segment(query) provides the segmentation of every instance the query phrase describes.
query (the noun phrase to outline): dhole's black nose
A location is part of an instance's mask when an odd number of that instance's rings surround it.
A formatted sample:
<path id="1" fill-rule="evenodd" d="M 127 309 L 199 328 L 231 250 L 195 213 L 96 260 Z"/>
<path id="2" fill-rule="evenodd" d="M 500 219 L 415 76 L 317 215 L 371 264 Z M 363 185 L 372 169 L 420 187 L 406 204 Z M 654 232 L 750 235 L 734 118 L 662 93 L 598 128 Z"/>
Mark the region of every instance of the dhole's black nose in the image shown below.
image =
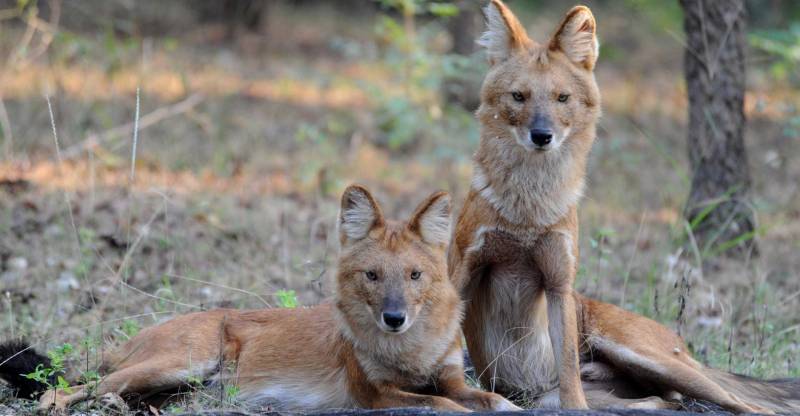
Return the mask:
<path id="1" fill-rule="evenodd" d="M 548 145 L 552 140 L 553 135 L 552 130 L 546 129 L 530 129 L 530 138 L 533 143 L 538 146 L 541 147 Z"/>
<path id="2" fill-rule="evenodd" d="M 382 312 L 382 318 L 385 324 L 391 328 L 396 329 L 400 328 L 405 322 L 406 316 L 405 312 L 399 311 L 394 311 L 390 312 Z"/>

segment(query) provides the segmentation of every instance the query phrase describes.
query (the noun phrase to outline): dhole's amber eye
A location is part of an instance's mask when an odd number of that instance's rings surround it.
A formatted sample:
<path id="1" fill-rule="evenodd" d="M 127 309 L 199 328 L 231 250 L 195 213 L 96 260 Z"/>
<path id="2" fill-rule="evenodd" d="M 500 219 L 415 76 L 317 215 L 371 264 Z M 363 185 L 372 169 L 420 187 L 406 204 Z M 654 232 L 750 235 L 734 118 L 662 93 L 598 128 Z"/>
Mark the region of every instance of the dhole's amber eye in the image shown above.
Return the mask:
<path id="1" fill-rule="evenodd" d="M 412 280 L 418 280 L 421 276 L 422 273 L 418 271 L 412 271 L 411 275 L 410 276 Z"/>
<path id="2" fill-rule="evenodd" d="M 371 270 L 365 272 L 366 277 L 371 281 L 374 281 L 378 279 L 377 273 Z"/>
<path id="3" fill-rule="evenodd" d="M 521 92 L 517 91 L 513 91 L 515 92 L 512 92 L 512 96 L 516 102 L 523 102 L 525 101 L 525 97 L 524 96 Z"/>
<path id="4" fill-rule="evenodd" d="M 563 103 L 567 102 L 570 97 L 570 95 L 568 94 L 559 94 L 558 98 L 557 98 L 560 103 Z"/>

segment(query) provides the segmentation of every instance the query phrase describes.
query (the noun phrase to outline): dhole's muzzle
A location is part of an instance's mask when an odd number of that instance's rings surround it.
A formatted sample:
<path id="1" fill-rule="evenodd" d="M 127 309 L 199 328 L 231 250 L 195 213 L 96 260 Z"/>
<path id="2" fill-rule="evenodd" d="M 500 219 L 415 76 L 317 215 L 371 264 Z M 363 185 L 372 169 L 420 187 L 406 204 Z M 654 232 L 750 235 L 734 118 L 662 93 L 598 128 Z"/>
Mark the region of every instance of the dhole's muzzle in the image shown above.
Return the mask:
<path id="1" fill-rule="evenodd" d="M 559 148 L 567 138 L 570 132 L 570 128 L 560 128 L 553 123 L 553 119 L 547 111 L 542 110 L 538 110 L 533 113 L 528 123 L 517 126 L 510 126 L 516 140 L 522 147 L 529 151 L 547 152 Z"/>
<path id="2" fill-rule="evenodd" d="M 528 126 L 529 130 L 529 136 L 532 143 L 536 146 L 537 150 L 546 150 L 551 143 L 554 135 L 552 125 L 550 118 L 540 113 L 536 113 Z"/>
<path id="3" fill-rule="evenodd" d="M 384 332 L 399 333 L 403 332 L 411 326 L 411 320 L 407 312 L 407 303 L 402 293 L 397 294 L 389 294 L 383 298 L 380 314 L 379 326 Z"/>

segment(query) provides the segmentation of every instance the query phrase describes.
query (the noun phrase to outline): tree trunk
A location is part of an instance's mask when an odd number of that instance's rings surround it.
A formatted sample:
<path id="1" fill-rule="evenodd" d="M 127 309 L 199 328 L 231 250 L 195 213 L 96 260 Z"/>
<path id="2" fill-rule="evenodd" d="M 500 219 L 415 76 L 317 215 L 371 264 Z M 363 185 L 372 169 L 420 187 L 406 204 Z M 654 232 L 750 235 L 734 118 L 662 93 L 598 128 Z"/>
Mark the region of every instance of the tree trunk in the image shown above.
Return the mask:
<path id="1" fill-rule="evenodd" d="M 470 55 L 475 51 L 477 34 L 479 34 L 480 22 L 479 18 L 480 14 L 480 2 L 468 0 L 461 0 L 454 3 L 459 9 L 459 13 L 448 21 L 448 30 L 453 40 L 451 51 L 453 53 L 466 56 Z"/>
<path id="2" fill-rule="evenodd" d="M 454 3 L 459 9 L 459 13 L 448 21 L 448 30 L 452 39 L 452 46 L 449 53 L 469 57 L 476 51 L 476 40 L 480 33 L 481 23 L 481 6 L 483 2 L 472 0 L 459 0 Z M 479 105 L 479 94 L 482 78 L 482 74 L 461 73 L 456 76 L 449 76 L 442 85 L 445 99 L 448 103 L 458 105 L 471 112 L 476 110 Z"/>
<path id="3" fill-rule="evenodd" d="M 743 107 L 745 84 L 745 11 L 743 0 L 680 0 L 684 13 L 684 26 L 687 38 L 684 66 L 689 102 L 688 150 L 692 172 L 691 190 L 684 212 L 701 253 L 705 256 L 721 253 L 739 255 L 755 252 L 753 211 L 749 202 L 750 177 L 743 137 L 745 121 Z"/>

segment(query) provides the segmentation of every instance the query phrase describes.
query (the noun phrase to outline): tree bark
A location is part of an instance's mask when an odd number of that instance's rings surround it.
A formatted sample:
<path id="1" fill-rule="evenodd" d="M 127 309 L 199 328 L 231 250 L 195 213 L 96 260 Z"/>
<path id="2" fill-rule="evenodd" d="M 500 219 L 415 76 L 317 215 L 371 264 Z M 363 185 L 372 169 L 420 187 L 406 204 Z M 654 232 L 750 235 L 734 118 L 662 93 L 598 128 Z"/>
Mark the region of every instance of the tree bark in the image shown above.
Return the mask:
<path id="1" fill-rule="evenodd" d="M 743 138 L 745 123 L 743 107 L 745 84 L 745 9 L 743 0 L 680 0 L 684 13 L 684 27 L 686 35 L 684 66 L 689 102 L 688 149 L 692 174 L 691 190 L 683 214 L 689 223 L 698 247 L 704 255 L 723 253 L 734 255 L 753 253 L 755 248 L 753 212 L 748 199 L 751 181 Z"/>
<path id="2" fill-rule="evenodd" d="M 469 0 L 461 0 L 454 3 L 459 9 L 459 13 L 448 21 L 448 30 L 451 35 L 453 41 L 451 53 L 468 56 L 475 52 L 476 43 L 475 39 L 479 33 L 480 23 L 479 19 L 481 3 Z"/>
<path id="3" fill-rule="evenodd" d="M 472 0 L 459 0 L 454 3 L 459 9 L 459 13 L 448 21 L 448 30 L 452 39 L 452 46 L 449 53 L 469 57 L 476 51 L 476 40 L 480 33 L 481 26 L 481 6 L 483 2 Z M 445 79 L 442 87 L 445 99 L 448 103 L 458 105 L 471 112 L 476 110 L 479 105 L 479 94 L 482 76 L 476 74 L 476 76 L 452 76 Z"/>

